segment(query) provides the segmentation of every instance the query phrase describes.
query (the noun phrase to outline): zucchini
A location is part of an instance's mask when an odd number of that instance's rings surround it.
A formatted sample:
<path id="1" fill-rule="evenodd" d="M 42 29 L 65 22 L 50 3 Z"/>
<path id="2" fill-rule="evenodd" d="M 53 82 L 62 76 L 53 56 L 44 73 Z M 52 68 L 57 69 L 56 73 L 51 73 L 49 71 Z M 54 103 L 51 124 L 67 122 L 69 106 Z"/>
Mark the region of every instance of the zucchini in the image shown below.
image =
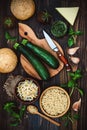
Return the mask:
<path id="1" fill-rule="evenodd" d="M 26 41 L 25 39 L 23 43 L 23 40 L 22 43 L 25 47 L 26 45 L 26 48 L 30 50 L 34 53 L 36 54 L 34 55 L 37 55 L 40 59 L 44 61 L 44 63 L 45 63 L 50 67 L 54 69 L 57 69 L 59 67 L 59 63 L 57 59 L 57 58 L 54 57 L 51 53 L 44 49 L 34 44 L 26 42 Z"/>
<path id="2" fill-rule="evenodd" d="M 23 54 L 32 65 L 35 69 L 41 78 L 42 80 L 46 80 L 50 78 L 50 75 L 48 70 L 40 60 L 30 51 L 27 51 L 25 47 L 24 46 L 17 43 L 15 43 L 14 46 L 14 48 L 18 50 L 19 52 Z"/>

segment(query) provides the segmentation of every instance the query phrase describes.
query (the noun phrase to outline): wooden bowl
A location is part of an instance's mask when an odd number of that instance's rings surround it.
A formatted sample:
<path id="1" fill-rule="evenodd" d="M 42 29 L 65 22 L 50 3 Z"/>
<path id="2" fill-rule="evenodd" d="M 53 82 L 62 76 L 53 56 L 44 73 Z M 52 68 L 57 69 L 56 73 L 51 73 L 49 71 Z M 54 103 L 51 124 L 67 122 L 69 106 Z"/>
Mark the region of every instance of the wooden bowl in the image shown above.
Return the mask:
<path id="1" fill-rule="evenodd" d="M 33 103 L 39 98 L 40 94 L 40 87 L 37 81 L 31 78 L 25 78 L 21 80 L 20 80 L 15 87 L 15 96 L 19 102 L 26 104 L 30 104 Z"/>
<path id="2" fill-rule="evenodd" d="M 63 88 L 56 86 L 52 86 L 44 90 L 40 97 L 40 102 L 39 100 L 40 106 L 40 107 L 43 113 L 48 116 L 52 118 L 57 118 L 62 116 L 68 111 L 70 104 L 70 98 L 68 94 Z"/>

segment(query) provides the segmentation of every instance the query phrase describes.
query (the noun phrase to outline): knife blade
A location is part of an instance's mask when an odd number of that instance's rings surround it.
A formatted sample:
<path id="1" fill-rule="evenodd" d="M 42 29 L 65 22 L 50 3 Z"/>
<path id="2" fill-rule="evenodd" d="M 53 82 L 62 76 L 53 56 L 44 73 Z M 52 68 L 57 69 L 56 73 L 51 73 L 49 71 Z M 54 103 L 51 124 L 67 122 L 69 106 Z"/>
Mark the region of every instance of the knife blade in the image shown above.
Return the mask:
<path id="1" fill-rule="evenodd" d="M 66 66 L 66 70 L 69 71 L 71 70 L 71 68 L 68 62 L 68 61 L 60 51 L 51 38 L 43 29 L 43 33 L 46 40 L 48 44 L 51 48 L 51 49 L 57 53 L 58 57 L 64 64 Z"/>

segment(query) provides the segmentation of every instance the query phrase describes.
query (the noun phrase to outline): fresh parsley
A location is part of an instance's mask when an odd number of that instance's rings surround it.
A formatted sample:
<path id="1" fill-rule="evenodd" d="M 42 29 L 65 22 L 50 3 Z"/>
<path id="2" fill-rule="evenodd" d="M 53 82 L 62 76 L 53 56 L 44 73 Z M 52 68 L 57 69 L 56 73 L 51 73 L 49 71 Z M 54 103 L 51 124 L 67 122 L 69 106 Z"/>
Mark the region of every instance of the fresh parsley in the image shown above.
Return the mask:
<path id="1" fill-rule="evenodd" d="M 26 109 L 26 106 L 24 105 L 20 107 L 22 108 L 19 108 L 17 104 L 13 102 L 6 102 L 8 103 L 4 104 L 4 108 L 3 106 L 4 110 L 6 110 L 11 117 L 12 117 L 11 120 L 10 126 L 18 126 L 22 120 L 24 113 Z"/>
<path id="2" fill-rule="evenodd" d="M 74 121 L 79 119 L 80 117 L 80 115 L 76 113 L 74 114 L 72 114 L 69 112 L 63 116 L 62 119 L 64 122 L 65 120 L 65 126 L 68 126 L 69 122 L 73 123 Z"/>
<path id="3" fill-rule="evenodd" d="M 17 37 L 15 37 L 11 36 L 9 32 L 5 32 L 5 39 L 8 40 L 13 41 L 11 42 L 16 42 L 17 41 Z"/>
<path id="4" fill-rule="evenodd" d="M 80 87 L 79 89 L 78 82 L 78 78 L 79 80 L 82 76 L 82 73 L 80 69 L 79 69 L 74 72 L 69 72 L 70 79 L 66 84 L 60 85 L 63 87 L 67 87 L 71 89 L 70 96 L 73 94 L 74 90 L 76 90 L 81 94 L 79 95 L 83 96 L 83 91 Z"/>
<path id="5" fill-rule="evenodd" d="M 71 28 L 70 27 L 68 34 L 69 35 L 68 42 L 68 47 L 72 47 L 76 42 L 76 36 L 79 36 L 83 34 L 84 33 L 78 30 L 79 31 L 75 31 Z"/>

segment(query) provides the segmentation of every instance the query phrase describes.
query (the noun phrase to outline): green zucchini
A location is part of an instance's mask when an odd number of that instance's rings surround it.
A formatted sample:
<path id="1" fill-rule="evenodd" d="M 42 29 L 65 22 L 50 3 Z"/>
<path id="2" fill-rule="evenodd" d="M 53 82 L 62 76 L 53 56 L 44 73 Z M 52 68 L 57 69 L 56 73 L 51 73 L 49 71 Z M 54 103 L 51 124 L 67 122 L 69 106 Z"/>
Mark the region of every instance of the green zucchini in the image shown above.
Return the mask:
<path id="1" fill-rule="evenodd" d="M 15 43 L 14 46 L 14 48 L 18 50 L 19 52 L 23 54 L 32 65 L 35 69 L 41 78 L 42 80 L 46 80 L 50 78 L 50 75 L 48 70 L 40 60 L 30 51 L 27 51 L 25 47 L 24 46 L 17 43 Z"/>
<path id="2" fill-rule="evenodd" d="M 56 57 L 51 54 L 51 53 L 44 49 L 34 44 L 26 42 L 26 39 L 25 42 L 22 42 L 23 45 L 27 47 L 25 48 L 27 48 L 33 52 L 33 54 L 34 52 L 36 56 L 37 55 L 40 59 L 44 61 L 44 63 L 45 63 L 50 67 L 54 69 L 57 69 L 59 67 L 59 63 L 57 59 L 58 58 L 54 58 Z"/>

